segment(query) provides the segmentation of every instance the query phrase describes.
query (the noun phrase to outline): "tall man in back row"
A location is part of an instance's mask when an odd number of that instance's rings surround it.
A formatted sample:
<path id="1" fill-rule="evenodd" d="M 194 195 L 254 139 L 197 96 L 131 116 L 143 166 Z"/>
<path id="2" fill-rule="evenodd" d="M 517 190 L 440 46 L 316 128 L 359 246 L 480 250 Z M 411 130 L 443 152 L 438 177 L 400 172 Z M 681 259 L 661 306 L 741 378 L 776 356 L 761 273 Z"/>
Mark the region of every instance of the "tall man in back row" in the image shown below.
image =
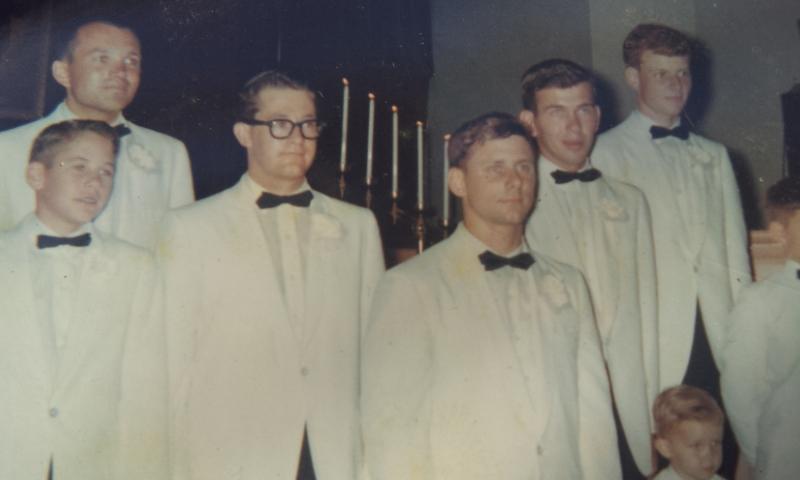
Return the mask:
<path id="1" fill-rule="evenodd" d="M 527 237 L 533 247 L 581 271 L 588 285 L 610 379 L 615 405 L 620 419 L 619 440 L 624 479 L 641 478 L 652 471 L 650 406 L 658 393 L 658 367 L 655 264 L 649 212 L 642 193 L 632 186 L 606 177 L 591 165 L 590 154 L 599 124 L 601 112 L 595 101 L 595 80 L 591 72 L 569 60 L 550 58 L 527 69 L 522 79 L 523 107 L 520 117 L 536 138 L 541 149 L 536 206 L 527 225 Z"/>
<path id="2" fill-rule="evenodd" d="M 314 159 L 320 128 L 313 92 L 304 84 L 280 72 L 268 71 L 254 77 L 243 87 L 239 115 L 232 131 L 247 153 L 247 171 L 235 187 L 169 214 L 157 255 L 164 280 L 170 381 L 174 480 L 235 480 L 290 479 L 351 480 L 359 478 L 361 443 L 358 400 L 361 333 L 376 283 L 383 271 L 383 257 L 377 225 L 370 211 L 329 197 L 310 188 L 305 176 Z"/>
<path id="3" fill-rule="evenodd" d="M 592 157 L 595 165 L 607 175 L 638 187 L 645 195 L 651 211 L 655 243 L 659 309 L 659 357 L 661 389 L 682 383 L 704 388 L 719 400 L 719 382 L 715 359 L 721 352 L 729 325 L 729 312 L 741 287 L 750 282 L 746 235 L 739 194 L 727 152 L 723 146 L 691 132 L 681 119 L 692 85 L 690 63 L 692 50 L 690 39 L 677 30 L 658 24 L 642 24 L 633 29 L 624 41 L 625 79 L 636 94 L 637 109 L 620 125 L 600 136 Z M 729 447 L 726 452 L 724 468 L 729 468 L 736 457 Z"/>
<path id="4" fill-rule="evenodd" d="M 134 244 L 147 248 L 153 248 L 158 224 L 167 210 L 190 203 L 194 198 L 189 159 L 184 145 L 176 139 L 134 124 L 124 118 L 122 110 L 130 104 L 138 90 L 142 65 L 142 56 L 139 40 L 132 30 L 106 20 L 85 22 L 75 21 L 67 27 L 59 48 L 58 57 L 52 64 L 53 77 L 66 91 L 66 99 L 48 116 L 0 134 L 0 216 L 0 230 L 9 229 L 34 209 L 34 195 L 24 181 L 29 151 L 36 135 L 48 125 L 74 118 L 99 120 L 115 126 L 121 140 L 112 195 L 106 207 L 94 223 L 98 229 Z"/>

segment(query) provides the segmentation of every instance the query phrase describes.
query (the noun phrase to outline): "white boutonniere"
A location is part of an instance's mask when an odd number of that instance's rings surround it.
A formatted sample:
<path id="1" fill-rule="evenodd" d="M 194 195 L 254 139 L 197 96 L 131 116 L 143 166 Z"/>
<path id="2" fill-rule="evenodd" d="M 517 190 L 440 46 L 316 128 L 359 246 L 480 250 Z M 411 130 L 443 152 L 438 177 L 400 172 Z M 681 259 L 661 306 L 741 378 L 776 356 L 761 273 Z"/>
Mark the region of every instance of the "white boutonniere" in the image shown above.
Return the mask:
<path id="1" fill-rule="evenodd" d="M 316 212 L 311 212 L 311 229 L 313 234 L 326 238 L 336 239 L 342 237 L 344 233 L 343 227 L 338 220 L 328 214 Z"/>
<path id="2" fill-rule="evenodd" d="M 710 166 L 712 159 L 711 155 L 704 149 L 699 145 L 698 145 L 696 141 L 690 137 L 688 145 L 689 154 L 691 158 L 703 166 Z"/>
<path id="3" fill-rule="evenodd" d="M 138 167 L 147 172 L 154 172 L 160 170 L 160 162 L 143 146 L 137 143 L 131 143 L 127 149 L 128 156 L 131 162 Z"/>
<path id="4" fill-rule="evenodd" d="M 569 299 L 565 287 L 560 279 L 552 275 L 548 275 L 543 279 L 542 286 L 542 290 L 546 299 L 551 306 L 556 310 L 560 309 L 569 302 Z"/>
<path id="5" fill-rule="evenodd" d="M 628 216 L 624 208 L 615 201 L 607 198 L 603 198 L 600 202 L 599 207 L 605 218 L 609 220 L 618 221 L 623 221 L 627 220 Z"/>

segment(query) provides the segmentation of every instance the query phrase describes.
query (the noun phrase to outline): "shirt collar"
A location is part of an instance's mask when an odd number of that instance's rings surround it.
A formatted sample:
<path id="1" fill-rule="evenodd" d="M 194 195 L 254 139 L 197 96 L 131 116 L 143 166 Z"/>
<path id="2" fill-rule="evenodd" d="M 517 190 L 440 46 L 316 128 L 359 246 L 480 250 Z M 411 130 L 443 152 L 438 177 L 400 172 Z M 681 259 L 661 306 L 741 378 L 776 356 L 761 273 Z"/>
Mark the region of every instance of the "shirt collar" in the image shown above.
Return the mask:
<path id="1" fill-rule="evenodd" d="M 530 249 L 523 234 L 520 245 L 510 252 L 506 253 L 500 253 L 495 251 L 486 245 L 479 239 L 473 235 L 462 221 L 457 227 L 457 231 L 461 232 L 470 251 L 474 253 L 475 257 L 487 250 L 505 257 L 510 257 L 525 252 L 530 253 Z"/>
<path id="2" fill-rule="evenodd" d="M 637 109 L 632 112 L 631 116 L 635 121 L 637 125 L 644 130 L 649 131 L 652 126 L 656 126 L 655 122 L 650 118 L 641 112 L 641 111 Z M 669 128 L 672 129 L 682 124 L 680 116 L 678 118 Z"/>
<path id="3" fill-rule="evenodd" d="M 78 118 L 76 114 L 70 110 L 65 101 L 62 101 L 56 108 L 53 113 L 56 118 L 62 121 L 67 120 L 77 119 Z M 124 124 L 129 126 L 127 121 L 122 112 L 120 112 L 114 120 L 109 124 L 113 126 Z"/>

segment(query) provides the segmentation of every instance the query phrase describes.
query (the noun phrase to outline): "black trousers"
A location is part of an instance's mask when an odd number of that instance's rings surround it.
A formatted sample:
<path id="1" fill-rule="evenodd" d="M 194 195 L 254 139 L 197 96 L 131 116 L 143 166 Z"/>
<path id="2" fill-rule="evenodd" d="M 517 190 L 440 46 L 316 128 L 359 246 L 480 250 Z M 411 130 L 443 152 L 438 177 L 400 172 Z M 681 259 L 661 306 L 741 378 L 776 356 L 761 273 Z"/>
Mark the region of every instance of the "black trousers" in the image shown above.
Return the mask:
<path id="1" fill-rule="evenodd" d="M 613 401 L 612 405 L 614 420 L 617 432 L 617 439 L 623 480 L 645 480 L 646 476 L 640 472 L 631 451 L 624 432 L 616 405 Z"/>
<path id="2" fill-rule="evenodd" d="M 296 479 L 299 480 L 316 480 L 316 476 L 314 470 L 310 447 L 308 440 L 307 427 L 304 431 L 303 440 L 298 465 L 298 469 Z"/>
<path id="3" fill-rule="evenodd" d="M 724 409 L 724 404 L 721 397 L 720 384 L 719 379 L 720 375 L 712 354 L 702 319 L 702 315 L 698 306 L 695 324 L 694 335 L 690 358 L 682 383 L 706 390 L 720 405 Z M 733 479 L 738 459 L 739 449 L 726 414 L 724 426 L 722 450 L 723 459 L 718 474 L 726 479 Z"/>

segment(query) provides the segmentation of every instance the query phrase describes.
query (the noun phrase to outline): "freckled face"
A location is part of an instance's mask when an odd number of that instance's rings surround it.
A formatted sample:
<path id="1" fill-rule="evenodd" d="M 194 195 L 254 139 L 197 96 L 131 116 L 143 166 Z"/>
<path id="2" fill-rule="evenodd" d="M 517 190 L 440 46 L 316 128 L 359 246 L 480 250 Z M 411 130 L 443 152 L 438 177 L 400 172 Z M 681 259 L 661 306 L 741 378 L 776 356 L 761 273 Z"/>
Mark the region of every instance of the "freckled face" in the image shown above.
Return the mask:
<path id="1" fill-rule="evenodd" d="M 84 224 L 92 221 L 104 208 L 110 195 L 113 183 L 115 157 L 112 142 L 108 139 L 92 132 L 84 132 L 57 149 L 51 160 L 51 166 L 47 167 L 42 162 L 32 162 L 28 168 L 28 182 L 36 192 L 36 214 L 43 223 L 59 234 L 66 235 L 73 232 Z"/>
<path id="2" fill-rule="evenodd" d="M 640 111 L 658 124 L 665 127 L 672 127 L 678 119 L 685 106 L 691 91 L 692 83 L 688 56 L 670 56 L 658 54 L 648 50 L 642 53 L 640 65 L 638 69 L 626 67 L 626 80 L 637 93 L 637 104 Z"/>

